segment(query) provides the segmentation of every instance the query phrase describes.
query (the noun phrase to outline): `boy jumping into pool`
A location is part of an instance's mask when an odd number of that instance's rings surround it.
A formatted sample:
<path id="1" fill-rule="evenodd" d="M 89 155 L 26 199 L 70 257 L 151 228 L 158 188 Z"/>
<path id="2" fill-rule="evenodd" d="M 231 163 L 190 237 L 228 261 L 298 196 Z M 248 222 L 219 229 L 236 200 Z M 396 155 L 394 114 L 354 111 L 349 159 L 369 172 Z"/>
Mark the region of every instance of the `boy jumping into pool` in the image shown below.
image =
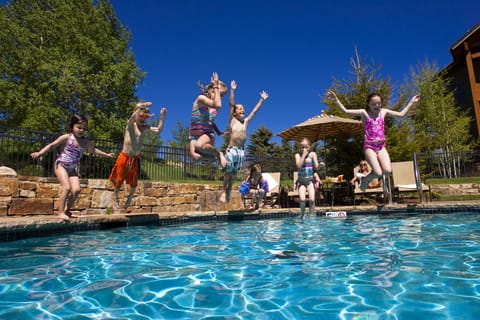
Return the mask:
<path id="1" fill-rule="evenodd" d="M 123 148 L 117 159 L 110 175 L 109 179 L 114 185 L 114 189 L 113 208 L 114 212 L 118 212 L 119 208 L 119 200 L 118 195 L 121 187 L 124 181 L 130 185 L 130 191 L 124 207 L 126 210 L 131 202 L 132 198 L 137 186 L 138 178 L 138 174 L 140 167 L 141 151 L 143 144 L 144 133 L 148 131 L 153 132 L 158 134 L 162 132 L 164 124 L 164 119 L 167 111 L 165 107 L 162 108 L 159 122 L 156 127 L 152 127 L 146 122 L 149 116 L 153 116 L 149 112 L 152 102 L 144 102 L 136 104 L 134 111 L 128 120 L 125 130 Z"/>
<path id="2" fill-rule="evenodd" d="M 230 138 L 228 147 L 225 153 L 226 165 L 224 166 L 225 170 L 223 189 L 220 199 L 222 203 L 228 202 L 230 198 L 231 189 L 237 173 L 243 167 L 244 156 L 244 152 L 243 148 L 247 138 L 247 126 L 262 105 L 265 100 L 269 97 L 266 91 L 262 91 L 260 94 L 260 99 L 249 115 L 245 119 L 245 110 L 243 104 L 235 104 L 234 93 L 237 87 L 236 83 L 233 79 L 231 82 L 230 103 Z"/>

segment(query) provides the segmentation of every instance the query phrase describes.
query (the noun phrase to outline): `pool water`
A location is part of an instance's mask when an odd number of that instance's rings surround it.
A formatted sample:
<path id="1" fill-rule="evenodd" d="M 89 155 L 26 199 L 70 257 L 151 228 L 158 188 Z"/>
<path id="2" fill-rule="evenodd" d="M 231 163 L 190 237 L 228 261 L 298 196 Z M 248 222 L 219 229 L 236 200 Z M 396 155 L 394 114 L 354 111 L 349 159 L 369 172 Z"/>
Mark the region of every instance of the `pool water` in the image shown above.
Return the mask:
<path id="1" fill-rule="evenodd" d="M 293 218 L 231 222 L 209 222 L 162 227 L 134 227 L 101 231 L 91 231 L 53 237 L 37 238 L 0 244 L 0 319 L 388 319 L 480 319 L 480 224 L 477 213 L 459 213 L 428 215 L 350 216 L 346 219 L 317 217 L 307 219 Z"/>

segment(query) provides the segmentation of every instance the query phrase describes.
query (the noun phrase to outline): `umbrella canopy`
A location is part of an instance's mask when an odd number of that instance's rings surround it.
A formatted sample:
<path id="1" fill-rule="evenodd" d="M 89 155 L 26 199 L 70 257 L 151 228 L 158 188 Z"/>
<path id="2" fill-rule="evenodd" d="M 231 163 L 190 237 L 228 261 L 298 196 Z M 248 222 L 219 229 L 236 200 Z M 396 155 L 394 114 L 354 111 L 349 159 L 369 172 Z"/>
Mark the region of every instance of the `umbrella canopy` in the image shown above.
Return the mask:
<path id="1" fill-rule="evenodd" d="M 311 118 L 303 122 L 283 131 L 277 135 L 286 140 L 300 140 L 304 138 L 308 138 L 312 142 L 322 139 L 323 140 L 343 134 L 354 136 L 359 135 L 363 133 L 363 126 L 361 121 L 332 115 L 328 115 L 323 112 L 319 115 Z"/>
<path id="2" fill-rule="evenodd" d="M 326 139 L 344 134 L 352 136 L 361 135 L 363 132 L 363 125 L 361 121 L 327 114 L 323 112 L 319 115 L 311 118 L 303 122 L 283 131 L 277 135 L 287 140 L 300 140 L 307 137 L 312 143 L 321 139 L 324 141 L 324 158 L 325 174 L 327 173 L 326 144 Z"/>

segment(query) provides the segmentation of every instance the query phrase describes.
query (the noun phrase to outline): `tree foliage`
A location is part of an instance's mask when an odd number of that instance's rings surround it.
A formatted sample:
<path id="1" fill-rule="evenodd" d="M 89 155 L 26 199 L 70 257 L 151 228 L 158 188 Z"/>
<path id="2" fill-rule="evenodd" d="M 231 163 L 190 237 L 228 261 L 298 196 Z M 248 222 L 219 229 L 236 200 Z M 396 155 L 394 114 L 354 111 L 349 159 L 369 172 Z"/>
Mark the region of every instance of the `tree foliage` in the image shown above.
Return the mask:
<path id="1" fill-rule="evenodd" d="M 272 140 L 273 135 L 272 131 L 266 127 L 262 125 L 255 131 L 250 135 L 249 139 L 249 143 L 246 149 L 247 156 L 258 158 L 263 158 L 270 157 L 274 154 L 275 150 L 275 143 L 270 143 L 271 138 Z"/>
<path id="2" fill-rule="evenodd" d="M 121 24 L 108 0 L 55 0 L 43 1 L 13 0 L 0 7 L 0 75 L 0 124 L 15 127 L 34 129 L 57 133 L 68 129 L 69 118 L 75 113 L 85 114 L 89 119 L 89 128 L 93 135 L 99 138 L 120 140 L 123 135 L 125 121 L 132 111 L 137 83 L 143 79 L 143 73 L 136 65 L 133 53 L 129 47 L 131 35 Z"/>
<path id="3" fill-rule="evenodd" d="M 411 70 L 411 83 L 407 86 L 405 90 L 413 88 L 421 95 L 421 99 L 413 113 L 414 125 L 413 123 L 415 152 L 424 153 L 435 159 L 430 165 L 437 167 L 436 171 L 441 173 L 443 177 L 457 177 L 461 171 L 460 168 L 463 156 L 461 152 L 471 150 L 473 139 L 469 132 L 469 127 L 470 123 L 473 119 L 459 108 L 456 104 L 453 92 L 448 92 L 449 84 L 449 79 L 445 78 L 440 72 L 438 67 L 434 64 L 426 61 L 415 70 Z"/>
<path id="4" fill-rule="evenodd" d="M 468 130 L 470 124 L 471 118 L 460 111 L 460 107 L 456 106 L 453 92 L 448 92 L 449 80 L 442 75 L 436 65 L 427 61 L 416 69 L 411 71 L 412 85 L 422 97 L 414 112 L 414 126 L 416 143 L 418 147 L 418 151 L 432 153 L 436 151 L 453 152 L 469 150 L 471 146 L 471 137 Z"/>
<path id="5" fill-rule="evenodd" d="M 183 124 L 181 121 L 177 120 L 176 125 L 177 123 L 176 129 L 171 129 L 173 140 L 168 142 L 170 147 L 183 148 L 188 149 L 189 147 L 189 140 L 190 142 L 189 135 L 189 127 Z"/>

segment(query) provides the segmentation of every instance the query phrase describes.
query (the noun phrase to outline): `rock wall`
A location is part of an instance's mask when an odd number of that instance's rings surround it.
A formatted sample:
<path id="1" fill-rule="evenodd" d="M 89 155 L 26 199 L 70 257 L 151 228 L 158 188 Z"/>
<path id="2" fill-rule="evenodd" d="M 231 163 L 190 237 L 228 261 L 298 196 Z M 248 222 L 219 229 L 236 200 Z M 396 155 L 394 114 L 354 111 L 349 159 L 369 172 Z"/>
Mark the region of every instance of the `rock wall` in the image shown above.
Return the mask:
<path id="1" fill-rule="evenodd" d="M 228 204 L 222 204 L 219 200 L 222 189 L 221 185 L 170 183 L 160 182 L 139 182 L 134 198 L 127 212 L 144 213 L 170 212 L 170 216 L 175 216 L 175 212 L 182 216 L 187 212 L 191 213 L 198 212 L 199 215 L 207 211 L 217 211 L 234 210 L 240 207 L 241 201 L 240 194 L 237 189 L 232 191 L 232 197 Z M 58 207 L 58 198 L 61 187 L 56 178 L 50 178 L 26 176 L 17 176 L 9 170 L 7 175 L 0 167 L 0 216 L 11 216 L 34 215 L 56 214 Z M 77 215 L 94 215 L 111 213 L 113 190 L 112 184 L 107 179 L 81 179 L 81 192 L 72 211 Z M 129 190 L 127 185 L 126 190 L 122 190 L 119 195 L 122 205 L 125 200 Z"/>
<path id="2" fill-rule="evenodd" d="M 437 193 L 445 195 L 480 195 L 480 182 L 478 183 L 474 183 L 452 184 L 443 184 L 431 185 L 431 189 L 432 193 Z"/>

